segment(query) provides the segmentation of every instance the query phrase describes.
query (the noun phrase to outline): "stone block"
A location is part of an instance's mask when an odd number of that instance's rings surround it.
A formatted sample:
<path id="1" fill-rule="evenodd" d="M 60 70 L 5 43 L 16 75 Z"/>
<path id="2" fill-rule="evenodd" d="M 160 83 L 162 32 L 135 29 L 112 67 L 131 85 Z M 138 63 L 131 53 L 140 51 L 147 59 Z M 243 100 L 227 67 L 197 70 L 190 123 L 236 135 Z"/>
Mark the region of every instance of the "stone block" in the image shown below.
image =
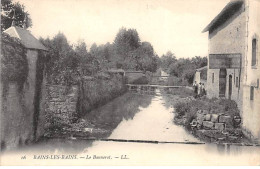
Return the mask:
<path id="1" fill-rule="evenodd" d="M 211 121 L 214 122 L 218 122 L 219 116 L 218 114 L 212 114 L 211 117 Z"/>
<path id="2" fill-rule="evenodd" d="M 222 132 L 225 128 L 225 123 L 215 123 L 215 129 L 217 130 L 221 130 Z"/>
<path id="3" fill-rule="evenodd" d="M 219 122 L 222 123 L 232 123 L 232 119 L 231 116 L 225 115 L 220 115 L 219 118 Z"/>
<path id="4" fill-rule="evenodd" d="M 206 114 L 205 116 L 205 120 L 208 121 L 212 120 L 211 119 L 211 114 Z"/>
<path id="5" fill-rule="evenodd" d="M 197 122 L 200 124 L 202 124 L 205 119 L 205 115 L 200 113 L 197 113 Z"/>
<path id="6" fill-rule="evenodd" d="M 210 129 L 213 129 L 214 127 L 214 123 L 210 121 L 203 121 L 203 127 Z"/>
<path id="7" fill-rule="evenodd" d="M 202 114 L 209 114 L 209 111 L 207 110 L 202 110 Z"/>

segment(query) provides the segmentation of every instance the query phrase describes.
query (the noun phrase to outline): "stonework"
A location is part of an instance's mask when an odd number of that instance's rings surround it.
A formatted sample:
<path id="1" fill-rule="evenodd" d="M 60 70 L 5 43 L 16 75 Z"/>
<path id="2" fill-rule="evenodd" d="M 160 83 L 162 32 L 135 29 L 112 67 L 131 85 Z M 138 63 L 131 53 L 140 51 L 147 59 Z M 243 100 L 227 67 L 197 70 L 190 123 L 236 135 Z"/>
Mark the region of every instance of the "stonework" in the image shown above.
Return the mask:
<path id="1" fill-rule="evenodd" d="M 53 85 L 47 85 L 47 92 L 46 105 L 45 110 L 50 117 L 50 118 L 56 116 L 60 117 L 65 123 L 71 123 L 71 122 L 77 115 L 77 108 L 76 110 L 78 95 L 78 86 L 76 85 L 71 86 Z M 47 126 L 49 125 L 48 123 Z"/>
<path id="2" fill-rule="evenodd" d="M 260 95 L 259 88 L 260 68 L 258 61 L 260 56 L 259 51 L 260 47 L 259 45 L 260 27 L 259 19 L 260 13 L 258 9 L 260 8 L 260 0 L 244 0 L 242 6 L 224 22 L 218 25 L 211 25 L 211 27 L 207 29 L 209 32 L 209 56 L 212 54 L 237 54 L 241 55 L 241 66 L 234 68 L 226 68 L 226 82 L 224 97 L 236 101 L 241 113 L 240 114 L 242 118 L 242 123 L 245 130 L 256 139 L 260 140 L 260 101 L 259 103 Z M 211 69 L 211 65 L 208 64 L 207 87 L 207 95 L 209 98 L 220 97 L 220 80 L 219 76 L 220 72 L 220 68 Z M 256 65 L 252 66 L 252 43 L 253 39 L 256 39 Z M 254 95 L 253 100 L 251 95 Z"/>

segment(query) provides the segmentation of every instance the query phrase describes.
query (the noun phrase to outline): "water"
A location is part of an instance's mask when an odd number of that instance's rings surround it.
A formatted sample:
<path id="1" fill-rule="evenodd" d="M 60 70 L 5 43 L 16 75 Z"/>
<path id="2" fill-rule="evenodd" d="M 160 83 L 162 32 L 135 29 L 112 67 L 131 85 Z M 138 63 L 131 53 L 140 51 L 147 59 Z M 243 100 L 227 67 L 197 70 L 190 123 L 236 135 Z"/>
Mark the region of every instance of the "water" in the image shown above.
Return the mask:
<path id="1" fill-rule="evenodd" d="M 62 165 L 260 165 L 260 147 L 247 147 L 231 145 L 199 144 L 184 144 L 182 143 L 196 142 L 201 143 L 201 141 L 194 137 L 182 127 L 176 125 L 172 122 L 174 117 L 174 108 L 167 104 L 165 97 L 167 96 L 162 96 L 159 90 L 156 90 L 156 95 L 152 96 L 128 93 L 112 101 L 104 106 L 89 113 L 84 118 L 93 122 L 97 128 L 107 130 L 106 134 L 99 135 L 99 138 L 105 138 L 105 140 L 71 140 L 55 139 L 40 143 L 29 148 L 24 148 L 14 152 L 6 152 L 2 157 L 2 162 L 11 158 L 16 159 L 17 163 L 22 162 L 21 155 L 28 154 L 27 158 L 31 159 L 30 164 L 42 164 L 55 165 L 59 162 L 62 162 Z M 32 160 L 35 154 L 77 154 L 77 160 Z M 177 102 L 178 96 L 173 96 Z M 172 143 L 164 143 L 166 142 L 174 142 Z M 146 141 L 150 141 L 148 144 Z"/>

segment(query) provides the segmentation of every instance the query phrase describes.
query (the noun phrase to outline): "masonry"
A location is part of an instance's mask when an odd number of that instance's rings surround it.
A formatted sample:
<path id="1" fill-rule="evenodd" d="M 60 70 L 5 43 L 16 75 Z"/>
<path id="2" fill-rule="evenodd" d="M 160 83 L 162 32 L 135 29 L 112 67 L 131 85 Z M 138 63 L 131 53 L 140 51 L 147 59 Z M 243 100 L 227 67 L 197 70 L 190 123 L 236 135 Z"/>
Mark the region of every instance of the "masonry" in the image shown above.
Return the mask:
<path id="1" fill-rule="evenodd" d="M 42 64 L 44 59 L 46 48 L 26 30 L 18 27 L 11 27 L 3 33 L 1 51 L 5 60 L 2 66 L 1 83 L 1 150 L 8 149 L 12 149 L 16 147 L 36 141 L 44 134 L 44 112 L 43 110 L 45 90 L 43 84 L 45 80 L 43 75 L 44 73 L 44 65 Z M 19 35 L 22 34 L 24 39 L 20 39 L 10 35 Z"/>
<path id="2" fill-rule="evenodd" d="M 91 77 L 83 78 L 74 84 L 72 85 L 53 85 L 49 84 L 46 86 L 45 110 L 46 114 L 45 135 L 49 137 L 56 136 L 56 134 L 60 135 L 63 127 L 69 128 L 71 124 L 76 122 L 81 117 L 85 115 L 92 110 L 107 103 L 108 102 L 122 94 L 126 91 L 124 76 L 121 74 L 109 73 L 102 77 Z M 54 133 L 57 131 L 59 133 Z"/>
<path id="3" fill-rule="evenodd" d="M 216 97 L 232 99 L 237 102 L 239 108 L 245 135 L 260 141 L 260 104 L 259 100 L 260 96 L 259 89 L 260 66 L 258 62 L 260 54 L 259 51 L 259 40 L 260 28 L 259 18 L 260 0 L 231 0 L 224 8 L 211 22 L 202 32 L 209 32 L 209 47 L 208 66 L 207 85 L 208 89 L 207 94 L 208 98 Z"/>

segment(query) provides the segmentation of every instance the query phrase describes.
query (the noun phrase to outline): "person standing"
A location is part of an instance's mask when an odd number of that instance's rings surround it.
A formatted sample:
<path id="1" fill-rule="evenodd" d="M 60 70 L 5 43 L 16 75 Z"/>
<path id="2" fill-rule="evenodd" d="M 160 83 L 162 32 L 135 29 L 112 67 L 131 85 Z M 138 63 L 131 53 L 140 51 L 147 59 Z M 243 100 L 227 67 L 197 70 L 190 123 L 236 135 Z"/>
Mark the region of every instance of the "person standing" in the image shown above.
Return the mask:
<path id="1" fill-rule="evenodd" d="M 198 88 L 198 96 L 201 96 L 202 92 L 202 85 L 200 81 Z"/>
<path id="2" fill-rule="evenodd" d="M 196 98 L 198 94 L 198 85 L 196 81 L 195 81 L 193 85 L 194 91 L 194 97 Z"/>

